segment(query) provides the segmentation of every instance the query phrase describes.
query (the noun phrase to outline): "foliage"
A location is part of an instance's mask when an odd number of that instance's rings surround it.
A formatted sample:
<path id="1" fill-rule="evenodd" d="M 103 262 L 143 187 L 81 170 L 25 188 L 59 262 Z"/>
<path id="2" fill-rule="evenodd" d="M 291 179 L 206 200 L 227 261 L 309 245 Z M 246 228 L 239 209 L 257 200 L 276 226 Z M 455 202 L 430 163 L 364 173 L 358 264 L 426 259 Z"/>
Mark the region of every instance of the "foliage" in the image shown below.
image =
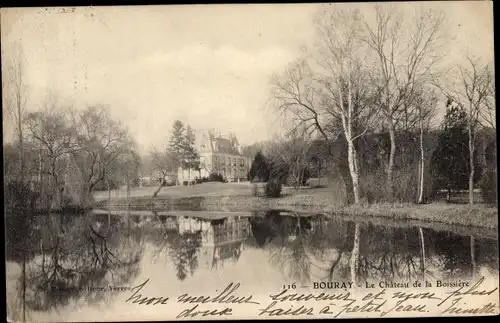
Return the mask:
<path id="1" fill-rule="evenodd" d="M 218 173 L 211 173 L 208 178 L 207 181 L 210 182 L 224 182 L 224 179 L 222 175 Z"/>
<path id="2" fill-rule="evenodd" d="M 5 185 L 4 200 L 7 208 L 12 208 L 35 209 L 37 201 L 39 198 L 39 193 L 31 189 L 27 183 L 23 183 L 19 181 L 10 181 Z"/>
<path id="3" fill-rule="evenodd" d="M 482 197 L 484 202 L 490 204 L 498 204 L 497 187 L 498 176 L 497 169 L 496 138 L 496 133 L 490 129 L 485 129 L 484 134 L 482 137 L 482 142 L 483 146 L 482 153 L 482 162 L 484 167 L 481 179 L 479 183 L 480 188 Z"/>
<path id="4" fill-rule="evenodd" d="M 185 126 L 183 122 L 179 120 L 176 120 L 173 125 L 171 134 L 168 146 L 166 150 L 170 157 L 168 161 L 169 167 L 175 171 L 180 168 L 190 170 L 199 170 L 201 166 L 200 163 L 200 157 L 195 146 L 195 134 L 193 130 L 189 125 Z"/>
<path id="5" fill-rule="evenodd" d="M 492 204 L 498 204 L 497 187 L 497 181 L 498 177 L 496 165 L 491 165 L 487 167 L 483 175 L 479 184 L 481 189 L 481 195 L 485 203 Z"/>
<path id="6" fill-rule="evenodd" d="M 248 180 L 254 182 L 266 182 L 269 180 L 270 176 L 270 172 L 266 159 L 260 150 L 255 156 L 255 157 L 252 163 L 249 173 Z"/>
<path id="7" fill-rule="evenodd" d="M 176 158 L 172 161 L 175 161 L 175 168 L 182 166 L 182 158 L 184 154 L 185 144 L 185 131 L 184 124 L 180 120 L 176 120 L 173 125 L 171 135 L 169 141 L 168 147 L 167 149 L 170 154 Z"/>
<path id="8" fill-rule="evenodd" d="M 183 156 L 184 162 L 184 167 L 188 169 L 192 169 L 197 170 L 200 168 L 200 157 L 195 147 L 194 148 L 195 140 L 195 135 L 191 127 L 188 125 L 186 129 L 186 133 L 185 138 L 183 150 L 184 158 Z"/>
<path id="9" fill-rule="evenodd" d="M 447 104 L 447 111 L 444 118 L 438 141 L 438 145 L 432 156 L 431 167 L 433 171 L 435 190 L 445 189 L 449 192 L 456 190 L 467 189 L 468 185 L 469 155 L 468 147 L 467 120 L 467 114 L 464 108 L 458 105 L 454 105 L 449 101 Z"/>
<path id="10" fill-rule="evenodd" d="M 63 108 L 55 101 L 50 101 L 37 111 L 26 114 L 23 120 L 23 157 L 25 185 L 29 185 L 39 196 L 35 207 L 41 209 L 59 209 L 71 205 L 85 207 L 90 201 L 93 190 L 108 188 L 105 181 L 109 181 L 113 187 L 128 181 L 137 181 L 138 175 L 136 170 L 141 159 L 135 151 L 135 145 L 126 128 L 110 116 L 109 109 L 103 106 L 91 106 L 79 111 Z M 15 168 L 15 162 L 18 158 L 21 146 L 17 144 L 3 146 L 6 154 L 6 177 L 12 180 L 18 177 L 19 167 Z M 27 201 L 18 203 L 29 206 L 31 202 Z"/>

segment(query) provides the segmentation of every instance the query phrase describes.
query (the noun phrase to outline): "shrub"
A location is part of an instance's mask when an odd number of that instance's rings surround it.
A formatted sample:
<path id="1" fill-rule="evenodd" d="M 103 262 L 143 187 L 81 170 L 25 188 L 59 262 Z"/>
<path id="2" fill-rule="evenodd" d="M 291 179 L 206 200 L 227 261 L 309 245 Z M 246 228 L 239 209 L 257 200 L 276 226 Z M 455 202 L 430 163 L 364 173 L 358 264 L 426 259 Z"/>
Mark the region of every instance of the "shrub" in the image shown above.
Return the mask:
<path id="1" fill-rule="evenodd" d="M 183 186 L 188 186 L 189 182 L 187 181 L 183 181 Z"/>
<path id="2" fill-rule="evenodd" d="M 251 168 L 248 174 L 248 178 L 253 180 L 251 181 L 253 182 L 264 182 L 268 181 L 270 174 L 270 172 L 266 159 L 260 150 L 256 155 L 253 162 L 252 163 Z"/>
<path id="3" fill-rule="evenodd" d="M 370 204 L 375 203 L 390 202 L 390 191 L 387 186 L 387 176 L 383 169 L 376 169 L 370 173 L 362 174 L 359 181 L 360 191 L 360 197 Z M 393 201 L 409 203 L 416 202 L 418 195 L 418 190 L 419 184 L 417 171 L 412 170 L 416 167 L 407 167 L 409 168 L 395 170 L 393 174 Z M 429 185 L 428 180 L 425 185 Z"/>
<path id="4" fill-rule="evenodd" d="M 211 173 L 209 176 L 208 181 L 211 182 L 224 182 L 224 179 L 222 175 L 218 173 Z"/>
<path id="5" fill-rule="evenodd" d="M 481 191 L 481 195 L 485 203 L 490 204 L 497 204 L 498 201 L 497 196 L 497 182 L 496 184 L 497 176 L 497 172 L 496 167 L 488 167 L 483 174 L 479 184 Z"/>
<path id="6" fill-rule="evenodd" d="M 266 197 L 275 198 L 275 197 L 279 197 L 281 196 L 282 184 L 277 180 L 272 179 L 268 181 L 265 186 L 265 191 Z"/>
<path id="7" fill-rule="evenodd" d="M 6 185 L 5 190 L 5 203 L 7 207 L 11 207 L 28 208 L 35 209 L 37 200 L 39 199 L 39 194 L 31 189 L 28 184 L 24 184 L 18 181 L 11 181 Z"/>

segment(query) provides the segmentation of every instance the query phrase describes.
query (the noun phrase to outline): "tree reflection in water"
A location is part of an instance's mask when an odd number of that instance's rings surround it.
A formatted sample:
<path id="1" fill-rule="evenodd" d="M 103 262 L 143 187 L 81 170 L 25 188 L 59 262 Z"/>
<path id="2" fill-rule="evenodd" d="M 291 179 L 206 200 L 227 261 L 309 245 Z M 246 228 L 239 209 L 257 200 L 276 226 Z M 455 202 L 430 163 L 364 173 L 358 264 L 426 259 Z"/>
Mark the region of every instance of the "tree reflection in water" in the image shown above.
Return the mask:
<path id="1" fill-rule="evenodd" d="M 473 236 L 463 236 L 449 232 L 434 232 L 429 238 L 427 251 L 428 255 L 427 259 L 428 267 L 433 267 L 432 276 L 438 279 L 468 278 L 472 278 L 478 275 L 478 263 L 494 271 L 498 271 L 498 256 L 497 241 L 488 239 L 479 239 Z"/>
<path id="2" fill-rule="evenodd" d="M 119 218 L 108 215 L 103 217 L 95 216 L 62 214 L 54 215 L 38 216 L 27 229 L 26 239 L 36 237 L 38 242 L 32 241 L 31 247 L 23 251 L 34 256 L 27 265 L 26 280 L 26 305 L 28 309 L 45 311 L 60 305 L 67 305 L 73 300 L 84 299 L 89 302 L 99 301 L 110 292 L 89 292 L 86 288 L 90 286 L 99 287 L 113 285 L 119 286 L 127 283 L 137 275 L 142 254 L 141 234 L 134 234 L 121 223 Z"/>
<path id="3" fill-rule="evenodd" d="M 186 279 L 188 273 L 192 276 L 198 267 L 198 259 L 197 255 L 201 244 L 201 230 L 193 232 L 174 233 L 172 241 L 169 247 L 169 255 L 176 269 L 176 276 L 180 281 Z"/>
<path id="4" fill-rule="evenodd" d="M 319 216 L 301 217 L 295 214 L 285 214 L 278 211 L 274 211 L 263 214 L 256 213 L 249 219 L 256 246 L 270 251 L 270 263 L 281 270 L 287 278 L 307 283 L 312 278 L 321 280 L 352 281 L 358 284 L 367 281 L 392 281 L 407 282 L 428 277 L 447 279 L 461 277 L 469 277 L 478 271 L 479 263 L 492 263 L 487 265 L 498 272 L 498 266 L 494 265 L 497 253 L 496 244 L 472 237 L 455 235 L 449 232 L 439 232 L 419 227 L 396 227 L 375 225 L 368 223 L 358 223 Z M 356 247 L 356 235 L 358 239 L 358 247 Z"/>
<path id="5" fill-rule="evenodd" d="M 361 235 L 359 269 L 358 274 L 362 280 L 381 281 L 407 281 L 421 278 L 422 264 L 420 235 L 418 230 L 405 228 L 385 227 L 370 225 L 366 225 L 361 228 Z"/>
<path id="6" fill-rule="evenodd" d="M 175 238 L 179 233 L 179 224 L 177 220 L 177 217 L 169 215 L 159 215 L 156 211 L 152 211 L 153 218 L 157 221 L 153 221 L 152 227 L 148 231 L 146 237 L 147 241 L 151 243 L 155 247 L 153 251 L 153 261 L 155 262 L 161 259 L 167 261 L 169 251 L 169 247 L 173 242 Z"/>
<path id="7" fill-rule="evenodd" d="M 334 279 L 348 281 L 350 275 L 348 263 L 353 246 L 353 236 L 355 227 L 353 223 L 334 219 L 330 219 L 322 216 L 313 218 L 314 228 L 309 240 L 309 252 L 313 255 L 314 262 L 313 266 L 319 268 L 319 273 L 315 278 L 322 280 L 332 280 Z"/>
<path id="8" fill-rule="evenodd" d="M 268 211 L 262 216 L 256 213 L 249 219 L 251 229 L 258 246 L 267 248 L 270 252 L 270 263 L 274 266 L 278 267 L 287 277 L 300 282 L 306 282 L 310 280 L 311 276 L 311 260 L 306 250 L 312 227 L 311 223 L 311 219 L 300 216 L 294 213 L 284 215 L 278 211 Z"/>

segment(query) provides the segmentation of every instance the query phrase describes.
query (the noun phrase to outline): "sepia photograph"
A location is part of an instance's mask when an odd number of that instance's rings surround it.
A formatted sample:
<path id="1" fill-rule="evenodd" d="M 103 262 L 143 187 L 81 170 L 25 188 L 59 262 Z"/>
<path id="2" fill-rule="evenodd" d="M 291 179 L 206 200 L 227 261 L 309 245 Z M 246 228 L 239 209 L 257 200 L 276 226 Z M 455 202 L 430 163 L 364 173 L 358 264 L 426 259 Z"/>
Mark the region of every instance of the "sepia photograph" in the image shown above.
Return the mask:
<path id="1" fill-rule="evenodd" d="M 52 322 L 303 319 L 478 316 L 499 315 L 499 281 L 497 167 L 493 11 L 493 1 L 411 1 L 334 3 L 169 5 L 62 7 L 1 8 L 1 46 L 6 308 L 8 322 Z"/>

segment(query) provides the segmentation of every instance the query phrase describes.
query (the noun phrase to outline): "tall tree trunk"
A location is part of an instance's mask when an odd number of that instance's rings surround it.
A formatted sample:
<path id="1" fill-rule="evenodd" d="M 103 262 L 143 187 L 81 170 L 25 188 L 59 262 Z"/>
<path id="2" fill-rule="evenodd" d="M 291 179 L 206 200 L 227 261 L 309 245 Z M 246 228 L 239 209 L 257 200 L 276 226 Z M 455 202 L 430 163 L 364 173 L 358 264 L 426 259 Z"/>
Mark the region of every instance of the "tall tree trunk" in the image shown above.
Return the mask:
<path id="1" fill-rule="evenodd" d="M 469 137 L 469 162 L 470 166 L 469 181 L 469 204 L 472 205 L 474 204 L 474 198 L 473 194 L 474 192 L 474 170 L 475 172 L 474 165 L 474 148 L 473 131 L 472 126 L 473 128 L 471 117 L 472 119 L 472 104 L 469 109 L 468 135 Z"/>
<path id="2" fill-rule="evenodd" d="M 420 124 L 420 187 L 419 191 L 418 204 L 420 204 L 424 203 L 424 177 L 425 167 L 424 136 L 423 126 L 423 122 L 421 119 Z"/>
<path id="3" fill-rule="evenodd" d="M 358 204 L 360 200 L 359 187 L 359 175 L 357 167 L 357 161 L 356 163 L 357 155 L 356 150 L 352 141 L 353 140 L 348 140 L 348 161 L 351 178 L 352 182 L 354 199 L 354 204 Z"/>
<path id="4" fill-rule="evenodd" d="M 61 195 L 58 180 L 58 176 L 56 172 L 56 167 L 55 165 L 56 161 L 52 156 L 51 158 L 51 164 L 52 184 L 52 189 L 51 196 L 52 194 L 51 207 L 52 209 L 57 210 L 61 209 L 61 203 L 60 199 Z"/>
<path id="5" fill-rule="evenodd" d="M 390 151 L 389 160 L 387 171 L 387 186 L 389 194 L 389 199 L 392 203 L 394 194 L 393 176 L 395 160 L 396 148 L 396 142 L 394 126 L 392 121 L 390 121 L 389 124 L 390 147 Z"/>
<path id="6" fill-rule="evenodd" d="M 353 133 L 353 107 L 351 95 L 351 85 L 350 78 L 348 78 L 348 86 L 347 119 L 344 123 L 346 136 L 348 147 L 348 163 L 353 187 L 354 203 L 358 204 L 360 200 L 359 189 L 359 173 L 356 148 L 354 144 Z"/>

